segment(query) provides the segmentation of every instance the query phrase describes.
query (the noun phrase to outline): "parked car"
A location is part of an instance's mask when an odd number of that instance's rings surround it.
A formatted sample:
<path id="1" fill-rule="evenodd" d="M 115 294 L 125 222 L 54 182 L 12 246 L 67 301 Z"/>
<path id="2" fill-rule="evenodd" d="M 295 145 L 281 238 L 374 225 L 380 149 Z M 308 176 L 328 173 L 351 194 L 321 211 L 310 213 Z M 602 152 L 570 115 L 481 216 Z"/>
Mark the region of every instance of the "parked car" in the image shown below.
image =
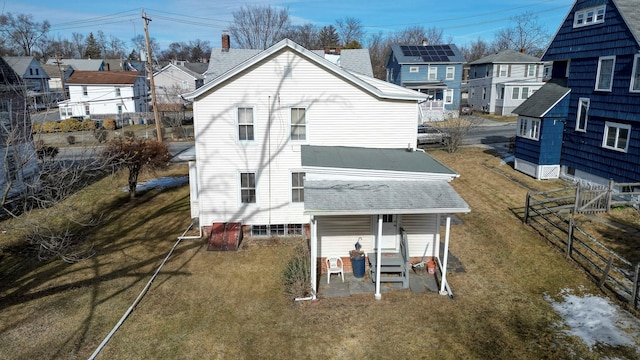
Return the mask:
<path id="1" fill-rule="evenodd" d="M 451 135 L 447 132 L 440 129 L 436 127 L 428 125 L 418 125 L 417 137 L 417 141 L 418 145 L 429 144 L 445 144 L 451 139 Z"/>
<path id="2" fill-rule="evenodd" d="M 471 115 L 473 114 L 473 110 L 471 106 L 468 104 L 464 104 L 463 102 L 460 107 L 460 114 L 461 116 L 466 115 Z"/>

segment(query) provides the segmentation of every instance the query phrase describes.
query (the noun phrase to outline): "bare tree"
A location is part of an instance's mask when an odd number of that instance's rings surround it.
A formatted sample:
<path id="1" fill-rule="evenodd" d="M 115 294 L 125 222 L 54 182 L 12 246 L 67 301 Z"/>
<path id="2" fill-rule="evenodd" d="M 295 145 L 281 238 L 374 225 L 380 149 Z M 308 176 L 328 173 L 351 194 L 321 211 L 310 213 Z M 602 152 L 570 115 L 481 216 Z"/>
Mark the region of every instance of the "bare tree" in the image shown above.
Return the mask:
<path id="1" fill-rule="evenodd" d="M 72 32 L 72 41 L 74 45 L 75 49 L 75 57 L 81 58 L 84 55 L 85 51 L 85 36 L 82 34 L 74 32 L 73 34 Z"/>
<path id="2" fill-rule="evenodd" d="M 141 51 L 145 53 L 147 52 L 146 41 L 145 36 L 140 34 L 141 35 L 137 35 L 131 39 L 135 51 L 139 52 Z M 160 54 L 160 47 L 155 38 L 150 38 L 151 50 L 152 54 Z M 158 57 L 154 55 L 156 59 Z"/>
<path id="3" fill-rule="evenodd" d="M 20 50 L 20 54 L 26 56 L 31 56 L 33 48 L 41 38 L 46 37 L 47 33 L 50 28 L 49 21 L 35 22 L 32 15 L 19 14 L 15 17 L 12 13 L 8 13 L 5 15 L 0 15 L 0 21 L 1 29 L 8 41 L 9 45 Z"/>
<path id="4" fill-rule="evenodd" d="M 445 148 L 448 152 L 453 153 L 457 151 L 457 150 L 462 144 L 463 139 L 466 137 L 471 130 L 479 125 L 483 118 L 475 117 L 470 117 L 465 117 L 451 118 L 447 120 L 445 125 L 450 137 L 445 144 Z"/>
<path id="5" fill-rule="evenodd" d="M 367 47 L 369 51 L 370 56 L 374 75 L 374 77 L 382 80 L 386 80 L 386 63 L 388 54 L 390 47 L 388 39 L 383 37 L 382 33 L 377 33 L 369 36 L 367 43 Z"/>
<path id="6" fill-rule="evenodd" d="M 198 39 L 189 42 L 189 48 L 190 48 L 188 60 L 192 62 L 202 62 L 203 59 L 209 58 L 211 51 L 211 47 L 209 41 Z"/>
<path id="7" fill-rule="evenodd" d="M 138 176 L 141 171 L 145 167 L 152 170 L 166 167 L 169 163 L 170 157 L 167 145 L 154 139 L 141 138 L 137 137 L 117 137 L 109 142 L 103 152 L 103 157 L 118 167 L 126 167 L 129 171 L 129 178 L 128 183 L 130 198 L 135 199 Z"/>
<path id="8" fill-rule="evenodd" d="M 288 9 L 277 9 L 271 6 L 247 5 L 249 6 L 243 6 L 237 11 L 233 13 L 233 21 L 229 30 L 235 40 L 240 48 L 253 49 L 259 49 L 263 50 L 283 39 L 287 33 L 290 26 L 290 22 Z"/>
<path id="9" fill-rule="evenodd" d="M 358 19 L 350 17 L 344 17 L 346 18 L 336 19 L 336 26 L 342 45 L 346 46 L 355 42 L 362 44 L 365 33 L 361 21 Z"/>
<path id="10" fill-rule="evenodd" d="M 290 39 L 300 45 L 308 49 L 318 49 L 323 47 L 320 41 L 320 31 L 318 27 L 310 23 L 306 23 L 308 24 L 292 26 L 287 33 L 286 37 Z"/>
<path id="11" fill-rule="evenodd" d="M 492 44 L 492 50 L 497 51 L 511 49 L 524 52 L 536 56 L 540 56 L 550 39 L 550 35 L 542 25 L 538 22 L 538 16 L 530 12 L 527 12 L 511 18 L 512 25 L 496 32 L 494 40 Z"/>
<path id="12" fill-rule="evenodd" d="M 460 49 L 464 56 L 467 62 L 472 62 L 481 58 L 488 54 L 490 51 L 489 45 L 485 41 L 480 38 L 472 42 L 467 46 L 461 46 Z"/>
<path id="13" fill-rule="evenodd" d="M 426 29 L 421 26 L 411 26 L 402 30 L 389 38 L 393 43 L 402 44 L 421 44 L 424 40 L 429 44 L 442 44 L 444 40 L 442 28 L 433 27 Z"/>

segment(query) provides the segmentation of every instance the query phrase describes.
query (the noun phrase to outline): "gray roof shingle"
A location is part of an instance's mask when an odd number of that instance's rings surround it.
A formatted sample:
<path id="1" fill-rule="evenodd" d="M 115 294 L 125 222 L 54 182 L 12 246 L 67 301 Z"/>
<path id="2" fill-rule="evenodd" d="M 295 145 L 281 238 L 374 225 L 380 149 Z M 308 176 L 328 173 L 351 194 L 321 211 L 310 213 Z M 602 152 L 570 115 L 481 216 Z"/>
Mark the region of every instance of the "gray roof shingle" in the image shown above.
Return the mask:
<path id="1" fill-rule="evenodd" d="M 570 89 L 552 82 L 547 83 L 539 89 L 513 111 L 515 113 L 519 115 L 537 118 L 543 117 L 548 111 L 571 91 Z"/>
<path id="2" fill-rule="evenodd" d="M 541 59 L 518 51 L 508 49 L 510 50 L 503 50 L 483 57 L 468 64 L 471 65 L 482 64 L 495 63 L 540 63 Z"/>
<path id="3" fill-rule="evenodd" d="M 634 36 L 639 45 L 640 43 L 640 5 L 637 0 L 612 0 L 615 5 L 624 19 L 627 25 Z"/>

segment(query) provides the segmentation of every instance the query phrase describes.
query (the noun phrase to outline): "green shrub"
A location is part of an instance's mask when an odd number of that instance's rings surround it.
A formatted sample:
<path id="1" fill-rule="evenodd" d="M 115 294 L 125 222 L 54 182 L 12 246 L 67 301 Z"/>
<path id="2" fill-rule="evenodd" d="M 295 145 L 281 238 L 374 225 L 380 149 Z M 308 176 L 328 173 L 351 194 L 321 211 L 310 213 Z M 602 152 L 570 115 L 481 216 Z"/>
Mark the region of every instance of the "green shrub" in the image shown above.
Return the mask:
<path id="1" fill-rule="evenodd" d="M 113 118 L 105 118 L 103 121 L 103 127 L 108 130 L 115 130 L 117 127 L 116 120 Z"/>
<path id="2" fill-rule="evenodd" d="M 96 129 L 96 121 L 92 120 L 83 120 L 81 124 L 81 129 L 84 130 L 92 130 Z"/>
<path id="3" fill-rule="evenodd" d="M 59 132 L 60 130 L 60 124 L 57 122 L 52 121 L 48 121 L 41 124 L 41 128 L 42 132 L 46 133 L 50 133 Z"/>
<path id="4" fill-rule="evenodd" d="M 302 297 L 306 297 L 311 294 L 310 271 L 310 253 L 307 244 L 306 244 L 296 246 L 293 257 L 288 262 L 283 272 L 283 278 L 285 290 L 285 293 L 292 298 Z"/>
<path id="5" fill-rule="evenodd" d="M 60 122 L 60 131 L 65 132 L 70 132 L 77 131 L 81 130 L 81 122 L 76 119 L 72 118 L 68 118 Z"/>

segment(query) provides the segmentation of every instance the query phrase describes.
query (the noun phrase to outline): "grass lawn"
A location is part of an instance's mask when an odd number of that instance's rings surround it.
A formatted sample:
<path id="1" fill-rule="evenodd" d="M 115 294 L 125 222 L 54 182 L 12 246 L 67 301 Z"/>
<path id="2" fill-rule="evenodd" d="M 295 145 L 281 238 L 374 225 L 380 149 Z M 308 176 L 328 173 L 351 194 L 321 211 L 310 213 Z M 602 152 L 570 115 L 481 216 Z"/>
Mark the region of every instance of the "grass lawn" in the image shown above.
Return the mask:
<path id="1" fill-rule="evenodd" d="M 637 358 L 634 348 L 599 346 L 589 349 L 580 339 L 561 333 L 555 324 L 561 320 L 543 296 L 559 297 L 562 289 L 601 295 L 589 278 L 519 219 L 527 189 L 545 190 L 565 186 L 553 181 L 537 181 L 519 173 L 482 148 L 462 148 L 453 154 L 435 150 L 432 155 L 462 175 L 451 184 L 470 205 L 472 213 L 460 216 L 464 224 L 452 226 L 450 251 L 461 260 L 466 272 L 447 276 L 456 300 L 433 293 L 415 294 L 405 291 L 385 293 L 379 302 L 370 294 L 297 303 L 285 297 L 280 275 L 296 244 L 296 240 L 267 241 L 247 240 L 239 252 L 207 252 L 204 240 L 183 240 L 137 307 L 100 354 L 97 359 L 223 359 L 310 358 L 387 359 L 391 358 L 490 359 L 566 359 Z M 93 185 L 72 199 L 82 211 L 105 211 L 105 224 L 86 234 L 86 240 L 93 243 L 96 255 L 82 263 L 68 264 L 60 261 L 36 262 L 10 233 L 0 236 L 0 353 L 4 359 L 65 359 L 88 358 L 136 298 L 175 241 L 189 225 L 189 187 L 148 191 L 132 202 L 120 190 L 127 182 L 122 173 Z M 186 165 L 172 169 L 171 174 L 187 174 Z"/>

